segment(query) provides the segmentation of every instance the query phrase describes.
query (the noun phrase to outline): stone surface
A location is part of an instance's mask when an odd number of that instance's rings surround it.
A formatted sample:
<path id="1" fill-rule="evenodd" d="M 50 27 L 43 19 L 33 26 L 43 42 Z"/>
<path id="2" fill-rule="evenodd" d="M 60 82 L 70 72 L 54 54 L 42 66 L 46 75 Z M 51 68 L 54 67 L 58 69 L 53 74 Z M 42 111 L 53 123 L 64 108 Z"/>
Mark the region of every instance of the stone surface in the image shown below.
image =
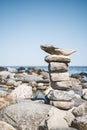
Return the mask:
<path id="1" fill-rule="evenodd" d="M 71 109 L 74 105 L 74 101 L 73 100 L 71 101 L 50 101 L 50 105 L 51 104 L 56 107 L 60 109 L 66 110 Z"/>
<path id="2" fill-rule="evenodd" d="M 23 101 L 15 104 L 12 104 L 1 110 L 0 111 L 0 120 L 6 121 L 6 122 L 10 124 L 15 128 L 18 130 L 38 130 L 38 129 L 41 124 L 41 122 L 45 121 L 46 123 L 46 128 L 51 130 L 52 129 L 56 127 L 57 128 L 63 127 L 64 128 L 68 128 L 68 125 L 65 119 L 64 118 L 66 114 L 66 111 L 63 111 L 49 105 L 42 104 L 40 103 L 36 103 L 32 101 L 26 100 Z"/>
<path id="3" fill-rule="evenodd" d="M 48 62 L 62 62 L 69 63 L 70 62 L 70 58 L 68 56 L 56 55 L 49 55 L 45 57 L 45 61 Z"/>
<path id="4" fill-rule="evenodd" d="M 9 124 L 3 121 L 0 121 L 0 130 L 18 130 L 14 128 L 12 128 L 14 127 Z"/>
<path id="5" fill-rule="evenodd" d="M 21 85 L 14 89 L 10 94 L 10 97 L 11 95 L 14 99 L 15 100 L 23 99 L 27 98 L 31 98 L 32 96 L 32 87 L 31 86 L 23 85 L 25 84 Z"/>
<path id="6" fill-rule="evenodd" d="M 71 88 L 72 86 L 71 81 L 69 80 L 64 80 L 66 81 L 57 82 L 53 82 L 51 83 L 51 87 L 54 89 L 66 90 Z"/>
<path id="7" fill-rule="evenodd" d="M 69 80 L 69 76 L 68 72 L 63 72 L 65 73 L 50 73 L 51 82 L 52 81 L 64 81 Z"/>
<path id="8" fill-rule="evenodd" d="M 61 48 L 57 48 L 50 44 L 44 44 L 46 45 L 41 45 L 41 49 L 48 53 L 53 55 L 54 54 L 58 55 L 62 55 L 66 56 L 71 54 L 77 51 L 73 50 L 65 49 Z"/>
<path id="9" fill-rule="evenodd" d="M 50 72 L 67 72 L 68 70 L 68 65 L 66 63 L 54 62 L 50 62 L 49 64 L 49 68 L 48 66 Z"/>
<path id="10" fill-rule="evenodd" d="M 48 94 L 46 95 L 48 99 L 55 101 L 71 101 L 73 97 L 74 96 L 70 93 L 69 95 L 69 92 L 58 90 L 50 90 Z"/>

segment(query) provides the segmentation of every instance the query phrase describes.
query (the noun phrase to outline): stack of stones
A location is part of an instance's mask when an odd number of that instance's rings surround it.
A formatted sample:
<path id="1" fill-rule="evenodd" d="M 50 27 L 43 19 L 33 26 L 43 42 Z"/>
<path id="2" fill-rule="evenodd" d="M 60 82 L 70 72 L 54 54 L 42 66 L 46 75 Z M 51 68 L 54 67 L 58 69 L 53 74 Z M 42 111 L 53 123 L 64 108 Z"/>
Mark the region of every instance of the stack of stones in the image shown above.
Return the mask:
<path id="1" fill-rule="evenodd" d="M 62 109 L 69 109 L 73 107 L 74 105 L 73 97 L 74 95 L 73 91 L 70 91 L 70 89 L 72 86 L 71 82 L 69 78 L 68 68 L 68 64 L 70 61 L 70 57 L 68 56 L 76 51 L 72 50 L 69 50 L 61 48 L 57 48 L 52 45 L 48 44 L 44 45 L 41 45 L 41 49 L 50 54 L 51 55 L 49 55 L 45 57 L 45 60 L 48 64 L 48 66 L 50 81 L 52 89 L 47 95 L 47 98 L 50 99 L 50 103 L 55 106 Z"/>

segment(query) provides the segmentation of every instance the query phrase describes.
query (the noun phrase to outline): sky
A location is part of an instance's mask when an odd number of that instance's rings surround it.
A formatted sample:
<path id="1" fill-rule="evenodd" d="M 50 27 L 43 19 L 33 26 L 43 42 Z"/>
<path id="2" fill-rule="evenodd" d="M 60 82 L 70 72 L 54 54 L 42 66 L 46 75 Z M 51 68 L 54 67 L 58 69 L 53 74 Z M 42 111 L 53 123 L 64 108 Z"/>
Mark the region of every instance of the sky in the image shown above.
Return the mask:
<path id="1" fill-rule="evenodd" d="M 0 66 L 32 66 L 49 65 L 44 61 L 44 57 L 48 54 L 42 50 L 41 51 L 40 45 L 49 44 L 51 44 L 59 48 L 73 49 L 77 51 L 77 52 L 71 55 L 70 54 L 71 61 L 70 65 L 73 66 L 87 66 L 87 0 L 0 0 Z"/>

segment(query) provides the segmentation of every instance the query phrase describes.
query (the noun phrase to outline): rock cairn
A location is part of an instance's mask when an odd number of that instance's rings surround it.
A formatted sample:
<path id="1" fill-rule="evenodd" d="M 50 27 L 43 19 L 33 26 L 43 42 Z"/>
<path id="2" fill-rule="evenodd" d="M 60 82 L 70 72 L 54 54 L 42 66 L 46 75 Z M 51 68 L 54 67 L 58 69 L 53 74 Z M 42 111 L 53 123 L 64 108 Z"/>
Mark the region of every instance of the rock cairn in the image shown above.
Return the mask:
<path id="1" fill-rule="evenodd" d="M 62 109 L 69 109 L 73 107 L 74 105 L 74 101 L 72 100 L 73 98 L 73 91 L 69 91 L 72 86 L 71 81 L 69 79 L 68 67 L 68 63 L 70 63 L 70 59 L 69 55 L 75 52 L 75 50 L 69 50 L 61 48 L 57 48 L 52 45 L 48 44 L 44 45 L 41 45 L 41 49 L 50 54 L 51 55 L 49 55 L 45 57 L 45 60 L 48 64 L 48 66 L 50 81 L 52 89 L 49 93 L 48 92 L 47 98 L 50 99 L 50 103 L 55 106 Z"/>

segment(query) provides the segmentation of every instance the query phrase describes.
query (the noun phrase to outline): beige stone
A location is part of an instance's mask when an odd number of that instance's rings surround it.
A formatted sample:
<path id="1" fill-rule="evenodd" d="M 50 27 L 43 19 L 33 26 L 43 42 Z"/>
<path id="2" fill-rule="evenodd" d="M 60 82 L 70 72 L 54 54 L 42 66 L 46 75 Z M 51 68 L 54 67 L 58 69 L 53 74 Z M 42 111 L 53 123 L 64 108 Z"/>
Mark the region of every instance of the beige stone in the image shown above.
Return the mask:
<path id="1" fill-rule="evenodd" d="M 65 73 L 51 73 L 50 75 L 51 81 L 56 81 L 54 82 L 59 81 L 64 81 L 69 80 L 69 76 L 68 72 L 63 72 Z"/>
<path id="2" fill-rule="evenodd" d="M 69 63 L 70 61 L 70 60 L 69 56 L 57 55 L 49 55 L 45 57 L 45 61 L 49 63 L 50 62 L 62 62 Z"/>
<path id="3" fill-rule="evenodd" d="M 74 105 L 74 101 L 73 100 L 71 101 L 50 101 L 51 104 L 56 107 L 60 109 L 62 109 L 66 110 L 71 109 Z"/>
<path id="4" fill-rule="evenodd" d="M 69 80 L 64 80 L 66 81 L 57 82 L 53 82 L 51 83 L 51 87 L 54 89 L 66 90 L 71 88 L 72 86 L 71 81 Z"/>
<path id="5" fill-rule="evenodd" d="M 56 62 L 50 62 L 49 64 L 49 68 L 48 66 L 50 72 L 67 72 L 68 70 L 68 65 L 66 63 Z"/>

